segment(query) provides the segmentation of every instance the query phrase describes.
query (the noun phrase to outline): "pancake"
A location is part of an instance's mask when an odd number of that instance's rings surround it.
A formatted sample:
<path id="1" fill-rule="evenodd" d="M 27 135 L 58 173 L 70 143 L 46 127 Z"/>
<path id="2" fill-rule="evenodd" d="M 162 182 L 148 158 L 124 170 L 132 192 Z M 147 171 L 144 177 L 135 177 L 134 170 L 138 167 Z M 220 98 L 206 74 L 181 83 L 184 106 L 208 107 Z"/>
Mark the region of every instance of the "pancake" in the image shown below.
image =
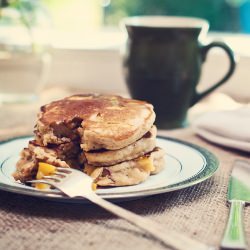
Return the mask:
<path id="1" fill-rule="evenodd" d="M 34 179 L 37 172 L 38 166 L 38 162 L 45 162 L 53 165 L 59 167 L 73 168 L 78 169 L 82 169 L 85 159 L 82 154 L 80 147 L 71 143 L 67 143 L 59 145 L 50 145 L 50 148 L 39 145 L 36 141 L 29 141 L 28 148 L 24 148 L 20 154 L 20 158 L 16 165 L 16 170 L 13 175 L 14 179 L 23 182 Z"/>
<path id="2" fill-rule="evenodd" d="M 140 183 L 146 180 L 151 174 L 155 174 L 162 170 L 165 164 L 164 157 L 165 153 L 160 147 L 156 147 L 153 151 L 141 157 L 114 165 L 111 166 L 99 167 L 88 165 L 85 166 L 84 172 L 91 176 L 94 180 L 95 183 L 99 186 L 122 186 L 135 185 Z"/>
<path id="3" fill-rule="evenodd" d="M 101 150 L 85 152 L 84 154 L 86 158 L 87 163 L 91 165 L 98 165 L 105 166 L 117 164 L 117 163 L 133 159 L 143 155 L 151 151 L 155 148 L 156 144 L 156 136 L 157 130 L 155 126 L 153 126 L 142 138 L 131 144 L 121 149 L 115 150 Z"/>
<path id="4" fill-rule="evenodd" d="M 45 146 L 34 140 L 30 141 L 29 140 L 28 148 L 35 153 L 39 154 L 39 151 L 42 151 L 47 152 L 54 156 L 63 160 L 71 158 L 76 158 L 82 151 L 79 144 L 72 142 L 65 143 L 57 145 L 55 144 L 50 144 L 45 147 Z"/>
<path id="5" fill-rule="evenodd" d="M 29 180 L 36 179 L 38 172 L 38 166 L 40 163 L 49 164 L 57 167 L 74 168 L 82 170 L 89 174 L 99 186 L 120 186 L 135 185 L 147 179 L 149 175 L 158 173 L 164 167 L 164 151 L 156 146 L 156 137 L 157 129 L 153 125 L 155 118 L 155 114 L 152 105 L 142 101 L 124 98 L 119 96 L 109 95 L 87 94 L 89 95 L 75 95 L 48 104 L 41 107 L 38 117 L 34 132 L 35 136 L 34 140 L 30 141 L 27 147 L 22 150 L 19 160 L 16 165 L 16 170 L 13 176 L 16 180 L 23 182 Z"/>
<path id="6" fill-rule="evenodd" d="M 31 151 L 27 148 L 25 148 L 21 151 L 20 156 L 20 158 L 16 164 L 16 169 L 14 173 L 12 175 L 16 181 L 19 181 L 24 183 L 26 181 L 34 179 L 36 175 L 38 167 L 38 161 L 34 156 Z"/>
<path id="7" fill-rule="evenodd" d="M 38 116 L 38 120 L 35 131 L 36 136 L 36 140 L 41 142 L 45 146 L 49 144 L 59 144 L 74 141 L 80 141 L 82 149 L 87 152 L 91 150 L 104 149 L 114 150 L 123 148 L 139 139 L 151 129 L 155 119 L 155 114 L 153 110 L 153 106 L 143 101 L 129 99 L 118 96 L 106 95 L 98 95 L 90 94 L 88 95 L 76 95 L 57 101 L 53 102 L 42 107 Z"/>

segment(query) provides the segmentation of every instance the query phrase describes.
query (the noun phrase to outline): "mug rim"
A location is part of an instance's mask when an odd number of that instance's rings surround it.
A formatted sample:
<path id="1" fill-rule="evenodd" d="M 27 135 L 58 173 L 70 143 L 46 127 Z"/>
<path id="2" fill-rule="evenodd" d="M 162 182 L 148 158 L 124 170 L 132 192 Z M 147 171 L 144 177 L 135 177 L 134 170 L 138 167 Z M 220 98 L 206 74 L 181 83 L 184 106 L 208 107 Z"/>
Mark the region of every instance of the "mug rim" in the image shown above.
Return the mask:
<path id="1" fill-rule="evenodd" d="M 149 16 L 136 16 L 126 17 L 122 19 L 122 23 L 126 26 L 149 28 L 175 28 L 173 29 L 180 28 L 194 28 L 207 29 L 208 31 L 209 26 L 209 22 L 205 19 L 193 17 L 179 16 L 153 16 L 147 15 Z"/>

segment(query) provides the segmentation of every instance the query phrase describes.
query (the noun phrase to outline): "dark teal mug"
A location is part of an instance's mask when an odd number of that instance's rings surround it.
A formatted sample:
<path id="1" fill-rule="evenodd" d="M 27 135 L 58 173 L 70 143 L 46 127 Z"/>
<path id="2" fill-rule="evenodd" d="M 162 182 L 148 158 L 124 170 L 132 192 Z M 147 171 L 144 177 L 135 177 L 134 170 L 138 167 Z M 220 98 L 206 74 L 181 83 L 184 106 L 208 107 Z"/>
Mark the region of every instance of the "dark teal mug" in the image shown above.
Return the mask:
<path id="1" fill-rule="evenodd" d="M 154 105 L 155 111 L 157 116 L 156 121 L 158 128 L 167 129 L 177 128 L 186 126 L 187 122 L 186 118 L 188 109 L 204 97 L 226 82 L 233 73 L 236 65 L 233 52 L 228 45 L 223 42 L 212 42 L 208 44 L 203 44 L 202 42 L 206 36 L 209 26 L 207 21 L 199 18 L 177 17 L 151 16 L 135 17 L 125 18 L 123 22 L 127 30 L 128 35 L 125 53 L 124 54 L 123 66 L 125 78 L 131 96 L 136 99 L 146 100 Z M 230 66 L 228 71 L 223 78 L 211 87 L 199 94 L 196 89 L 200 77 L 202 65 L 206 58 L 208 51 L 214 47 L 218 47 L 224 50 L 230 61 Z"/>

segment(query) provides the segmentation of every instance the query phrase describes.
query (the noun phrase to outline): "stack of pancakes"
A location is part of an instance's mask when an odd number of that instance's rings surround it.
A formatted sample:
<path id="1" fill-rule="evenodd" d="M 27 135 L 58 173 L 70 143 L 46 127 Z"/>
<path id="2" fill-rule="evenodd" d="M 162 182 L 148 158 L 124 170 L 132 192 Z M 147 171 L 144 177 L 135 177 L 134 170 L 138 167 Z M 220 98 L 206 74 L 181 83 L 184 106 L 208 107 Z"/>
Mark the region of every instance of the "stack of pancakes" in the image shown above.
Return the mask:
<path id="1" fill-rule="evenodd" d="M 21 157 L 16 166 L 16 171 L 13 175 L 15 179 L 23 182 L 36 178 L 39 162 L 43 162 L 56 166 L 81 169 L 93 178 L 96 184 L 100 186 L 121 186 L 137 184 L 147 179 L 150 174 L 158 173 L 164 167 L 164 151 L 156 146 L 156 135 L 157 129 L 153 124 L 155 119 L 155 115 L 152 105 L 142 101 L 123 98 L 119 96 L 88 94 L 90 95 L 75 95 L 46 105 L 41 108 L 35 128 L 35 140 L 30 141 L 28 147 L 23 149 L 21 153 Z"/>

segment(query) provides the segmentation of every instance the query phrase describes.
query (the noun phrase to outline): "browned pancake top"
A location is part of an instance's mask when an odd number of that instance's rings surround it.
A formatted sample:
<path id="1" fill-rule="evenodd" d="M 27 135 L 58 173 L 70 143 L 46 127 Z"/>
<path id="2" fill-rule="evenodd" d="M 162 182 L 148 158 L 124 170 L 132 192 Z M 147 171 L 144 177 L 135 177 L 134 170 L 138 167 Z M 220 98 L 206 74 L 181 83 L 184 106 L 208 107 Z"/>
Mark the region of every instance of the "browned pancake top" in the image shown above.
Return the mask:
<path id="1" fill-rule="evenodd" d="M 129 119 L 134 119 L 142 114 L 145 117 L 149 116 L 153 113 L 152 105 L 149 104 L 143 101 L 134 100 L 120 97 L 121 96 L 87 94 L 89 95 L 77 95 L 71 96 L 61 100 L 55 101 L 42 107 L 41 108 L 41 112 L 39 116 L 39 120 L 45 125 L 49 126 L 52 124 L 58 124 L 64 122 L 65 123 L 71 122 L 75 117 L 84 121 L 84 127 L 91 123 L 91 125 L 96 124 L 101 122 L 103 126 L 110 124 L 114 125 L 115 123 L 119 124 Z"/>

